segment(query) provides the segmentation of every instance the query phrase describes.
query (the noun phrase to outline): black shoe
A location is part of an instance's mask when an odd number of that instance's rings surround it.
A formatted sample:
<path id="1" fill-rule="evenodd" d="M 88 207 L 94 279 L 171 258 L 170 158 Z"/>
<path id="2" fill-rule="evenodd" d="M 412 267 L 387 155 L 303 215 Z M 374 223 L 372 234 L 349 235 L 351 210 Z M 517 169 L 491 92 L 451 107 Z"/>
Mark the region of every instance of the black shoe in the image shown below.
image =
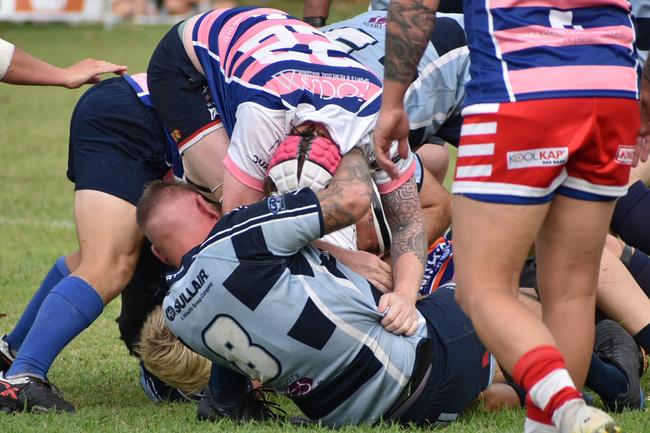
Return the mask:
<path id="1" fill-rule="evenodd" d="M 6 372 L 11 366 L 15 358 L 15 357 L 8 344 L 6 341 L 6 335 L 3 335 L 0 339 L 0 372 Z"/>
<path id="2" fill-rule="evenodd" d="M 269 401 L 264 397 L 263 392 L 268 392 L 268 390 L 252 390 L 244 394 L 236 403 L 228 405 L 221 404 L 214 400 L 209 386 L 204 391 L 201 399 L 198 404 L 197 417 L 200 421 L 218 421 L 219 419 L 226 418 L 237 421 L 258 421 L 277 420 L 280 416 L 273 412 L 273 410 L 286 414 L 277 403 Z M 256 394 L 260 394 L 260 398 L 257 398 Z"/>
<path id="3" fill-rule="evenodd" d="M 22 377 L 14 379 L 6 379 L 3 374 L 0 374 L 0 411 L 6 413 L 26 411 L 29 412 L 42 412 L 57 411 L 75 413 L 75 407 L 70 403 L 63 399 L 62 395 L 53 385 L 46 381 L 31 377 Z"/>
<path id="4" fill-rule="evenodd" d="M 613 364 L 627 375 L 629 385 L 627 391 L 618 395 L 611 401 L 603 401 L 606 408 L 612 411 L 621 411 L 625 409 L 640 409 L 643 404 L 640 385 L 640 375 L 643 368 L 641 353 L 634 339 L 618 324 L 611 320 L 607 319 L 599 322 L 596 326 L 596 334 L 594 352 L 600 358 Z"/>

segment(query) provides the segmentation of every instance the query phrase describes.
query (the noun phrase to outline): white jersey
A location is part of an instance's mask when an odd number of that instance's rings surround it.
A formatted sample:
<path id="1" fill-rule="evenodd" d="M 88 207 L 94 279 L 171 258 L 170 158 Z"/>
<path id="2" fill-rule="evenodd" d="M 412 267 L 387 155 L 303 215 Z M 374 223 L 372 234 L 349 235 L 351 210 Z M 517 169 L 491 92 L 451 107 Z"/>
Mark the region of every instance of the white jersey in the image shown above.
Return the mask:
<path id="1" fill-rule="evenodd" d="M 465 84 L 469 79 L 469 53 L 463 28 L 463 16 L 459 14 L 438 14 L 433 35 L 418 66 L 418 74 L 405 95 L 405 107 L 409 117 L 411 131 L 409 137 L 411 147 L 416 148 L 425 143 L 439 143 L 445 141 L 455 145 L 458 143 L 462 119 L 460 114 L 465 96 Z M 353 18 L 326 26 L 321 29 L 330 38 L 338 42 L 340 47 L 381 78 L 384 74 L 385 36 L 386 31 L 387 11 L 371 11 L 357 16 Z"/>

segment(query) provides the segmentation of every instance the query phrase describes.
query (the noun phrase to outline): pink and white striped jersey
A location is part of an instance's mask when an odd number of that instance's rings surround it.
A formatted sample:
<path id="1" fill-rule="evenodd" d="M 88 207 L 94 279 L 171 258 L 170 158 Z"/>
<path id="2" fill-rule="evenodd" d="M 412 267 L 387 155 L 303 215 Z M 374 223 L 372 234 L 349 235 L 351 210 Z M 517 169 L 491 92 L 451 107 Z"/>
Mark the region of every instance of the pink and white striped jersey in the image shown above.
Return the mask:
<path id="1" fill-rule="evenodd" d="M 382 91 L 382 81 L 372 72 L 348 54 L 320 31 L 281 11 L 267 8 L 239 7 L 212 11 L 187 20 L 183 32 L 183 40 L 188 56 L 197 70 L 205 76 L 220 119 L 230 138 L 230 145 L 224 163 L 226 169 L 242 183 L 261 192 L 272 154 L 295 126 L 310 122 L 323 124 L 343 155 L 355 147 L 361 148 L 367 158 L 373 158 L 371 134 L 378 114 Z M 385 172 L 375 169 L 374 177 L 382 193 L 392 191 L 408 180 L 416 169 L 410 154 L 407 159 L 396 160 L 401 174 L 398 180 L 391 180 Z"/>
<path id="2" fill-rule="evenodd" d="M 470 71 L 471 79 L 466 88 L 467 93 L 466 106 L 478 103 L 507 102 L 536 99 L 597 96 L 631 98 L 638 98 L 637 63 L 634 42 L 635 36 L 630 13 L 630 3 L 626 0 L 493 0 L 475 1 L 465 0 L 465 25 L 470 51 L 471 66 Z"/>

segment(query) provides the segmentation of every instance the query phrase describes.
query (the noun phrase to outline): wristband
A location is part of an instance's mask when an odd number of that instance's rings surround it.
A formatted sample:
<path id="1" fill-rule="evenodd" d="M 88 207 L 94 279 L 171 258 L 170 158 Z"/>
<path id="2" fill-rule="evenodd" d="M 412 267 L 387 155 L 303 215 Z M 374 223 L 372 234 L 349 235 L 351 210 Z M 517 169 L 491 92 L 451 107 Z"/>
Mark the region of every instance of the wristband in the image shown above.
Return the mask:
<path id="1" fill-rule="evenodd" d="M 324 26 L 326 23 L 327 17 L 317 16 L 319 17 L 305 17 L 304 16 L 303 21 L 317 28 Z"/>

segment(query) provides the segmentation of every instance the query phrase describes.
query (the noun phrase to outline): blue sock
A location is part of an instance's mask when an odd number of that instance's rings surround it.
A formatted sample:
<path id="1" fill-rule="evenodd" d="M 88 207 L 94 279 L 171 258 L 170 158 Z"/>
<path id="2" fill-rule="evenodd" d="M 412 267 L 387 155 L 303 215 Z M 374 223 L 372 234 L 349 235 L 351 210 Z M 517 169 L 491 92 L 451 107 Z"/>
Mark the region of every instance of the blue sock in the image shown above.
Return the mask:
<path id="1" fill-rule="evenodd" d="M 616 396 L 627 391 L 629 384 L 628 378 L 624 372 L 614 365 L 601 359 L 594 354 L 592 354 L 591 360 L 585 385 L 598 394 L 604 402 L 610 402 L 614 400 Z"/>
<path id="2" fill-rule="evenodd" d="M 24 339 L 32 325 L 40 307 L 43 301 L 52 288 L 64 278 L 68 276 L 70 272 L 65 262 L 65 257 L 59 257 L 42 282 L 40 287 L 35 293 L 12 331 L 6 337 L 6 341 L 13 352 L 18 352 L 22 344 Z"/>
<path id="3" fill-rule="evenodd" d="M 650 231 L 647 226 L 648 220 L 648 215 L 650 215 L 650 190 L 642 181 L 638 181 L 630 186 L 626 195 L 618 199 L 615 208 L 610 227 L 625 243 L 641 250 L 647 254 L 650 254 Z"/>
<path id="4" fill-rule="evenodd" d="M 230 406 L 236 403 L 240 397 L 251 389 L 251 382 L 248 377 L 213 362 L 210 378 L 208 384 L 214 400 L 221 405 Z"/>
<path id="5" fill-rule="evenodd" d="M 48 371 L 55 358 L 66 345 L 92 323 L 102 311 L 104 306 L 103 302 L 97 291 L 82 279 L 75 276 L 68 276 L 60 281 L 45 298 L 16 358 L 10 369 L 6 372 L 6 376 L 28 375 L 45 379 Z"/>

